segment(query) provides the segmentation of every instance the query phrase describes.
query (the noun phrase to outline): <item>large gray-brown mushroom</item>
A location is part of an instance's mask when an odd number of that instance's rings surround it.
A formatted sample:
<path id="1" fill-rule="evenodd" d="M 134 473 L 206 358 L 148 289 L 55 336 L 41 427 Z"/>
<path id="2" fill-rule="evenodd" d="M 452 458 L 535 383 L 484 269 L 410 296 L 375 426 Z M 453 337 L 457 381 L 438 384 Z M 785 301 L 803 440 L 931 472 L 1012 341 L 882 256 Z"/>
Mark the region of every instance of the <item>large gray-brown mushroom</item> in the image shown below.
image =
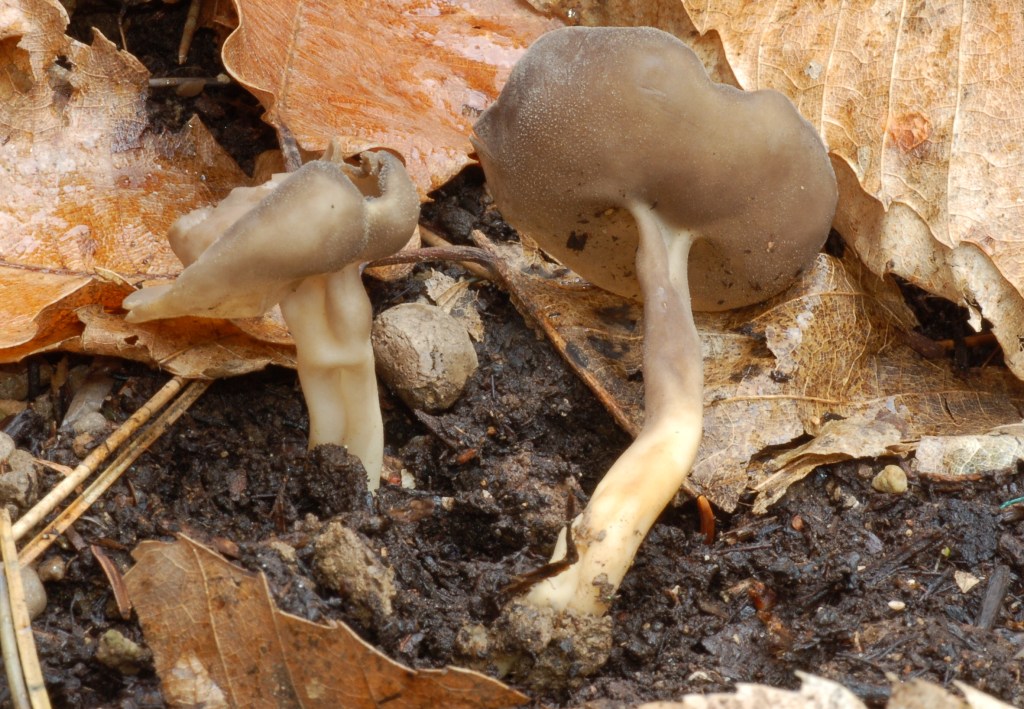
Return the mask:
<path id="1" fill-rule="evenodd" d="M 279 175 L 263 186 L 237 189 L 217 206 L 182 216 L 172 228 L 169 236 L 173 250 L 187 266 L 172 285 L 143 288 L 124 299 L 130 322 L 185 316 L 236 318 L 259 316 L 278 302 L 296 345 L 297 370 L 310 414 L 310 447 L 329 442 L 347 447 L 365 466 L 370 489 L 378 488 L 383 458 L 383 431 L 370 337 L 372 311 L 360 274 L 360 264 L 397 252 L 408 242 L 418 222 L 419 195 L 399 159 L 384 151 L 361 153 L 359 168 L 344 163 L 330 152 L 322 159 L 308 163 L 290 175 Z"/>
<path id="2" fill-rule="evenodd" d="M 518 62 L 498 100 L 478 119 L 473 140 L 492 196 L 506 220 L 599 287 L 644 301 L 645 422 L 639 435 L 603 478 L 572 529 L 580 559 L 561 573 L 534 586 L 527 599 L 539 605 L 598 614 L 606 611 L 645 534 L 688 476 L 702 436 L 702 351 L 690 308 L 719 311 L 761 301 L 783 291 L 819 251 L 828 233 L 837 200 L 835 176 L 820 137 L 786 97 L 774 91 L 745 92 L 711 82 L 695 54 L 670 34 L 651 28 L 564 28 L 542 36 Z M 562 558 L 566 548 L 564 531 L 552 559 Z"/>

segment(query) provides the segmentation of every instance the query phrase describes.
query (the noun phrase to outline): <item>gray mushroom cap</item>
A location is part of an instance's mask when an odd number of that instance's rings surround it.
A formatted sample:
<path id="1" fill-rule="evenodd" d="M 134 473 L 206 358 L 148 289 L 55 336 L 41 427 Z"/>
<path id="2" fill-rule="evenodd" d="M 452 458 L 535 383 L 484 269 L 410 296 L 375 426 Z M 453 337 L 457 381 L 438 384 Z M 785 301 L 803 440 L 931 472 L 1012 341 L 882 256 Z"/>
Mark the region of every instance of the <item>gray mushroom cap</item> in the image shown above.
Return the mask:
<path id="1" fill-rule="evenodd" d="M 539 38 L 518 62 L 498 100 L 484 112 L 474 127 L 473 143 L 486 173 L 488 185 L 504 217 L 555 257 L 598 286 L 627 297 L 639 298 L 635 267 L 638 232 L 628 206 L 646 204 L 667 228 L 688 232 L 694 240 L 687 270 L 695 310 L 723 310 L 761 301 L 783 290 L 814 257 L 827 236 L 838 198 L 834 172 L 819 135 L 783 94 L 769 90 L 746 92 L 712 82 L 696 55 L 674 36 L 653 28 L 573 28 L 558 29 Z"/>

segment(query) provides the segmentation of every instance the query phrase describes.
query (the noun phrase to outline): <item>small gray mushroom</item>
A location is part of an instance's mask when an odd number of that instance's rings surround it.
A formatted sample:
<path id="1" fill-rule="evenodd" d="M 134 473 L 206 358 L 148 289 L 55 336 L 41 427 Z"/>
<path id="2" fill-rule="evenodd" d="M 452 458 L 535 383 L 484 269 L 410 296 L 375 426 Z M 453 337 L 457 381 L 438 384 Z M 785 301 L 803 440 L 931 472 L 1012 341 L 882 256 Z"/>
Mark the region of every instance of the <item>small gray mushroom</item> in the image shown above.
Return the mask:
<path id="1" fill-rule="evenodd" d="M 296 345 L 297 368 L 310 415 L 310 447 L 329 442 L 347 447 L 366 467 L 370 490 L 378 487 L 383 458 L 383 431 L 370 337 L 372 309 L 360 277 L 360 264 L 397 252 L 408 242 L 417 224 L 419 211 L 418 193 L 399 159 L 385 151 L 361 153 L 358 168 L 340 161 L 330 149 L 323 159 L 308 163 L 292 174 L 277 176 L 265 186 L 238 189 L 217 206 L 182 216 L 170 231 L 171 247 L 187 266 L 172 285 L 145 288 L 124 299 L 130 322 L 185 316 L 236 318 L 259 316 L 278 302 Z"/>

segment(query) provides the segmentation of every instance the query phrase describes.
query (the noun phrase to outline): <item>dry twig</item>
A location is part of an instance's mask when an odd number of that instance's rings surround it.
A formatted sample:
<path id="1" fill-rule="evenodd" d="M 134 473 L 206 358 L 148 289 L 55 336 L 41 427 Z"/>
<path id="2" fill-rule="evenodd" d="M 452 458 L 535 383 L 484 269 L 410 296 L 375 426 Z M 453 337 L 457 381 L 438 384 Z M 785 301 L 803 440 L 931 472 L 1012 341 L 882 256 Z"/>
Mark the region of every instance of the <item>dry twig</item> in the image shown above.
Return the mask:
<path id="1" fill-rule="evenodd" d="M 198 23 L 201 6 L 201 0 L 191 0 L 178 49 L 178 64 L 181 65 L 185 64 L 191 45 L 198 27 Z"/>
<path id="2" fill-rule="evenodd" d="M 13 532 L 15 541 L 19 540 L 30 530 L 38 524 L 70 495 L 72 491 L 87 479 L 107 457 L 131 436 L 159 410 L 178 394 L 187 381 L 181 377 L 175 377 L 166 383 L 154 396 L 98 446 L 69 474 L 45 496 L 14 523 Z"/>
<path id="3" fill-rule="evenodd" d="M 153 443 L 195 402 L 210 385 L 211 381 L 195 380 L 190 383 L 183 393 L 166 408 L 149 427 L 127 445 L 89 487 L 52 521 L 43 528 L 22 550 L 19 557 L 22 565 L 27 565 L 43 553 L 51 543 L 82 515 L 124 472 Z M 136 415 L 153 403 L 152 398 Z"/>
<path id="4" fill-rule="evenodd" d="M 475 263 L 467 260 L 458 262 L 460 266 L 476 277 L 491 281 L 494 280 L 494 256 L 484 250 L 483 254 L 486 260 L 475 259 Z M 439 235 L 421 225 L 420 230 L 422 241 L 432 247 L 443 248 L 450 248 L 455 246 Z"/>
<path id="5" fill-rule="evenodd" d="M 17 646 L 17 640 L 12 612 L 10 596 L 4 575 L 0 573 L 0 650 L 13 706 L 17 709 L 27 709 L 31 706 L 23 674 Z M 5 509 L 1 514 L 7 514 Z"/>
<path id="6" fill-rule="evenodd" d="M 0 553 L 2 553 L 5 585 L 8 593 L 9 609 L 17 652 L 9 655 L 5 642 L 4 653 L 5 665 L 14 658 L 15 654 L 20 661 L 20 675 L 19 680 L 23 680 L 30 706 L 34 709 L 48 709 L 50 704 L 38 659 L 28 610 L 25 601 L 21 572 L 14 540 L 10 516 L 6 509 L 0 509 Z M 17 682 L 11 681 L 12 688 Z"/>

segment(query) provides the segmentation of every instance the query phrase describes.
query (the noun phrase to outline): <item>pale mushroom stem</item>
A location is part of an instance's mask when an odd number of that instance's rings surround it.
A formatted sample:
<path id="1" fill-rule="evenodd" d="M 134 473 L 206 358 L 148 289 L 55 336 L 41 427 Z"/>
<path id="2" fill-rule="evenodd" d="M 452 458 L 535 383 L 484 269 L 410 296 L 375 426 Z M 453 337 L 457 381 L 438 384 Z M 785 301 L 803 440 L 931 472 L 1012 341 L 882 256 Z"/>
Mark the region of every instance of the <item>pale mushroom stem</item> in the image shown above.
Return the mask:
<path id="1" fill-rule="evenodd" d="M 297 370 L 308 408 L 310 424 L 309 441 L 310 448 L 320 444 L 344 441 L 349 452 L 360 459 L 367 473 L 369 490 L 378 489 L 383 461 L 383 429 L 370 335 L 372 320 L 372 307 L 361 278 L 359 264 L 351 264 L 334 273 L 308 277 L 280 303 L 284 318 L 296 343 Z"/>
<path id="2" fill-rule="evenodd" d="M 701 440 L 703 373 L 700 342 L 691 312 L 687 273 L 687 259 L 691 242 L 690 234 L 668 229 L 646 205 L 632 205 L 631 211 L 638 225 L 640 237 L 637 255 L 637 274 L 644 300 L 644 346 L 645 422 L 636 439 L 608 471 L 595 490 L 584 512 L 573 522 L 573 536 L 580 559 L 562 573 L 533 587 L 526 600 L 536 605 L 597 615 L 604 614 L 649 529 L 689 475 Z M 566 546 L 564 529 L 552 557 L 556 561 L 565 557 Z"/>

